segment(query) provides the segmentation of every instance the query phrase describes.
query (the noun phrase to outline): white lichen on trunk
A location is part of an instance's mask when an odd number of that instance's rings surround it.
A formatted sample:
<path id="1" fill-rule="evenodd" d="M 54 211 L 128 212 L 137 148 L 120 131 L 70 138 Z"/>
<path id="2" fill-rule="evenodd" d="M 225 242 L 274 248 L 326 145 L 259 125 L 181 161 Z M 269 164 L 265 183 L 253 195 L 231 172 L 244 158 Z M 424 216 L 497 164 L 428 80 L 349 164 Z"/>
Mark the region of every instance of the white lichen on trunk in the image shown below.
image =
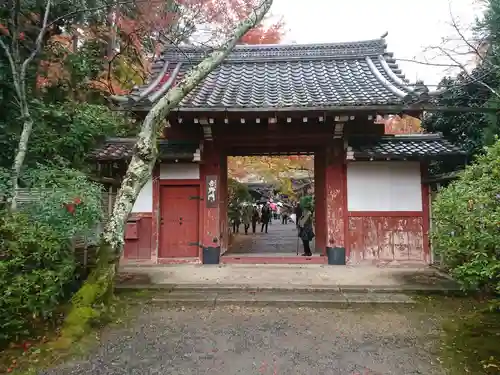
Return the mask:
<path id="1" fill-rule="evenodd" d="M 23 129 L 20 138 L 17 151 L 12 168 L 11 173 L 11 198 L 10 205 L 11 211 L 17 209 L 17 200 L 18 182 L 22 167 L 27 153 L 28 147 L 28 142 L 32 131 L 33 125 L 33 121 L 26 106 L 23 116 L 24 119 L 23 124 Z"/>
<path id="2" fill-rule="evenodd" d="M 156 137 L 161 123 L 173 108 L 177 107 L 184 97 L 190 93 L 211 71 L 218 67 L 239 41 L 250 29 L 259 24 L 272 6 L 273 0 L 263 0 L 261 4 L 236 28 L 233 35 L 222 47 L 211 54 L 189 72 L 185 76 L 180 83 L 168 91 L 151 109 L 142 124 L 138 139 L 134 149 L 133 156 L 116 199 L 112 214 L 105 228 L 103 235 L 104 242 L 112 248 L 116 255 L 120 254 L 123 247 L 123 240 L 126 221 L 141 190 L 151 175 L 157 158 Z"/>

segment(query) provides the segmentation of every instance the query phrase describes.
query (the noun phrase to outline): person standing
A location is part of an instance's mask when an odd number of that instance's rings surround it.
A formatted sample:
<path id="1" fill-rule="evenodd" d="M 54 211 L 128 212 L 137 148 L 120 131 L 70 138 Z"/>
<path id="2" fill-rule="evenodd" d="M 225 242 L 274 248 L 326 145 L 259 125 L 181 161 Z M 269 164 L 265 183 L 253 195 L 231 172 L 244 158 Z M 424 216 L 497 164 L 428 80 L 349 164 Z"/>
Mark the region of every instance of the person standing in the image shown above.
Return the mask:
<path id="1" fill-rule="evenodd" d="M 244 203 L 244 205 L 242 211 L 242 221 L 244 226 L 244 230 L 246 235 L 248 234 L 248 229 L 249 229 L 252 218 L 253 209 L 252 211 L 253 206 L 252 205 L 248 203 Z"/>
<path id="2" fill-rule="evenodd" d="M 297 230 L 299 227 L 299 220 L 302 216 L 302 208 L 300 204 L 301 203 L 297 203 L 296 208 L 295 206 L 294 212 L 296 216 L 296 224 Z"/>
<path id="3" fill-rule="evenodd" d="M 229 206 L 229 217 L 231 221 L 233 232 L 234 233 L 239 233 L 239 228 L 241 221 L 241 212 L 240 207 L 236 204 Z"/>
<path id="4" fill-rule="evenodd" d="M 253 206 L 252 218 L 251 219 L 252 227 L 252 231 L 255 235 L 256 229 L 256 225 L 260 218 L 260 214 L 258 208 L 255 206 Z"/>
<path id="5" fill-rule="evenodd" d="M 302 208 L 302 215 L 298 221 L 298 235 L 302 241 L 304 249 L 302 256 L 312 256 L 312 252 L 310 246 L 310 242 L 315 236 L 313 229 L 312 201 L 311 203 L 309 200 L 304 199 L 304 203 L 301 204 Z M 303 198 L 309 198 L 308 196 Z"/>
<path id="6" fill-rule="evenodd" d="M 288 207 L 283 207 L 281 211 L 281 216 L 282 224 L 288 224 L 289 216 Z"/>
<path id="7" fill-rule="evenodd" d="M 262 226 L 261 227 L 261 232 L 263 232 L 265 228 L 265 234 L 266 233 L 268 233 L 268 226 L 271 219 L 271 210 L 269 206 L 270 205 L 266 203 L 262 208 L 261 219 Z"/>

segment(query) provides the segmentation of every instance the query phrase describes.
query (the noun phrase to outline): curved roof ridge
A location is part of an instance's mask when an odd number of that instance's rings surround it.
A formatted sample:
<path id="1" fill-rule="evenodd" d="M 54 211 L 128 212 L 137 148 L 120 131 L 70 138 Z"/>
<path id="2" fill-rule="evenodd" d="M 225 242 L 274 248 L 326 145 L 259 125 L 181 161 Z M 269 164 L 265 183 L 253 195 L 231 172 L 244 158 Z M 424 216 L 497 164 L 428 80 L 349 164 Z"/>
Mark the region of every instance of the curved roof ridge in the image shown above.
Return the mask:
<path id="1" fill-rule="evenodd" d="M 286 43 L 264 44 L 240 44 L 234 47 L 233 51 L 243 50 L 250 49 L 248 50 L 257 49 L 287 49 L 304 48 L 302 47 L 311 48 L 323 48 L 340 47 L 344 47 L 356 44 L 361 46 L 366 45 L 373 45 L 377 44 L 381 46 L 386 46 L 386 42 L 384 38 L 379 38 L 375 39 L 371 39 L 351 41 L 335 42 L 307 43 Z M 201 47 L 189 45 L 185 45 L 176 47 L 181 50 L 190 50 L 188 49 L 197 50 L 208 50 L 211 48 L 205 47 Z"/>
<path id="2" fill-rule="evenodd" d="M 272 44 L 250 45 L 239 45 L 234 48 L 224 61 L 231 62 L 266 61 L 290 60 L 329 59 L 344 59 L 349 57 L 356 58 L 367 56 L 375 56 L 385 54 L 387 45 L 385 39 L 374 39 L 370 40 L 346 42 L 303 44 Z M 162 53 L 159 60 L 168 61 L 180 61 L 185 62 L 189 61 L 193 63 L 204 58 L 211 50 L 209 47 L 200 47 L 187 45 L 185 46 L 167 47 Z"/>

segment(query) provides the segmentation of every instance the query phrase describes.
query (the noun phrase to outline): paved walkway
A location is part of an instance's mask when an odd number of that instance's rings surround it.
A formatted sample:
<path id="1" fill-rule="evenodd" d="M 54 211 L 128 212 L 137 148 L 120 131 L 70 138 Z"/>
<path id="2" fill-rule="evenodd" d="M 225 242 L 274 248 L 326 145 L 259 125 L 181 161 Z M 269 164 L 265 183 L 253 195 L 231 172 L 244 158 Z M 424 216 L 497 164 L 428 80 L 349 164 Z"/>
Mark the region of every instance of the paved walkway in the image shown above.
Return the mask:
<path id="1" fill-rule="evenodd" d="M 265 255 L 282 256 L 296 256 L 297 248 L 297 244 L 299 247 L 299 254 L 303 253 L 302 243 L 299 243 L 297 235 L 298 235 L 295 224 L 292 223 L 284 224 L 277 220 L 273 220 L 272 224 L 268 228 L 268 233 L 260 233 L 261 226 L 257 225 L 257 232 L 253 234 L 250 227 L 249 235 L 245 235 L 243 225 L 240 226 L 240 232 L 235 235 L 231 246 L 225 254 L 227 256 L 235 255 L 242 256 L 261 256 Z M 311 248 L 314 254 L 314 239 L 311 243 Z"/>
<path id="2" fill-rule="evenodd" d="M 371 306 L 355 309 L 263 308 L 228 306 L 214 308 L 143 306 L 137 313 L 137 319 L 120 328 L 108 328 L 102 335 L 101 345 L 83 360 L 70 362 L 40 374 L 51 375 L 120 375 L 125 374 L 158 375 L 260 375 L 392 375 L 415 374 L 438 375 L 445 374 L 436 359 L 440 329 L 440 318 L 434 313 L 415 309 L 409 306 L 394 308 L 375 308 Z"/>
<path id="3" fill-rule="evenodd" d="M 426 267 L 393 267 L 355 266 L 303 265 L 241 265 L 237 264 L 219 265 L 197 265 L 184 264 L 180 265 L 148 266 L 126 266 L 121 268 L 122 274 L 142 275 L 148 278 L 152 284 L 167 286 L 205 287 L 217 287 L 254 288 L 267 289 L 272 288 L 283 289 L 367 289 L 418 290 L 443 290 L 456 289 L 456 285 L 449 279 L 432 268 Z"/>

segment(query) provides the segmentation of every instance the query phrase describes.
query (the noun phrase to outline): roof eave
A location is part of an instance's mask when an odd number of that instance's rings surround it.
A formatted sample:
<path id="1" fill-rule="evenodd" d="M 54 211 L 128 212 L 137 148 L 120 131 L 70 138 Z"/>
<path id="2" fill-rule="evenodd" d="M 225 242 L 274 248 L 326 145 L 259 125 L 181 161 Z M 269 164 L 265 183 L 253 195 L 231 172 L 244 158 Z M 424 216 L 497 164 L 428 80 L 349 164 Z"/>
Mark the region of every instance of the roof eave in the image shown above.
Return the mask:
<path id="1" fill-rule="evenodd" d="M 180 161 L 185 162 L 187 161 L 194 162 L 194 157 L 193 153 L 173 153 L 171 154 L 159 155 L 157 159 L 158 162 L 171 161 Z M 130 161 L 131 157 L 109 158 L 97 158 L 93 157 L 88 159 L 98 163 L 108 163 L 126 161 Z"/>
<path id="2" fill-rule="evenodd" d="M 456 151 L 458 152 L 453 152 L 437 154 L 430 155 L 398 154 L 400 155 L 382 154 L 375 154 L 359 152 L 354 152 L 353 154 L 354 160 L 348 160 L 351 161 L 415 161 L 425 161 L 442 160 L 450 157 L 465 156 L 464 152 L 460 152 Z"/>

